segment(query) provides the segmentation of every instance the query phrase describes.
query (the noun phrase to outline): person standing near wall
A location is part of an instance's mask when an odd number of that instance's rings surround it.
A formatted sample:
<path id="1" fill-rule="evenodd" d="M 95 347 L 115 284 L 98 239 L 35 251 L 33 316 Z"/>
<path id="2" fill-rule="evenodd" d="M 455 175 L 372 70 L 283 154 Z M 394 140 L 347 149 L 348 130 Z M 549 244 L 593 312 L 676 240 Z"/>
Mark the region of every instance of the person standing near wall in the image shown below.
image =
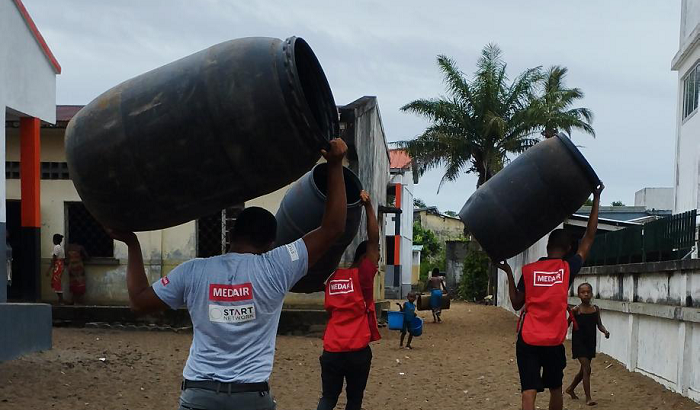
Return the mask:
<path id="1" fill-rule="evenodd" d="M 58 303 L 62 305 L 65 303 L 63 296 L 62 279 L 65 261 L 65 251 L 62 245 L 63 235 L 59 234 L 53 234 L 53 240 L 54 248 L 52 254 L 52 260 L 48 270 L 51 277 L 51 285 L 58 298 Z"/>
<path id="2" fill-rule="evenodd" d="M 84 261 L 90 258 L 83 246 L 78 244 L 73 243 L 68 245 L 66 249 L 68 265 L 69 281 L 69 288 L 73 298 L 72 302 L 75 304 L 82 304 L 84 303 L 83 299 L 86 292 L 86 276 L 84 266 Z"/>
<path id="3" fill-rule="evenodd" d="M 341 139 L 333 139 L 328 150 L 321 151 L 328 164 L 327 185 L 327 197 L 321 226 L 293 243 L 274 248 L 277 225 L 274 215 L 262 208 L 254 207 L 247 208 L 240 213 L 231 232 L 232 243 L 229 253 L 211 258 L 191 260 L 182 264 L 150 286 L 145 271 L 140 243 L 133 232 L 120 232 L 106 228 L 114 239 L 124 242 L 128 248 L 127 285 L 131 307 L 134 311 L 144 313 L 187 306 L 193 325 L 193 343 L 183 373 L 184 379 L 181 386 L 180 409 L 225 410 L 272 410 L 277 407 L 270 393 L 269 381 L 274 359 L 276 335 L 285 294 L 307 273 L 308 266 L 313 266 L 345 230 L 347 210 L 347 203 L 342 163 L 348 147 Z"/>
<path id="4" fill-rule="evenodd" d="M 333 410 L 336 405 L 345 380 L 347 399 L 346 410 L 360 410 L 371 366 L 372 354 L 369 343 L 381 339 L 379 335 L 374 300 L 374 279 L 378 269 L 379 253 L 379 228 L 376 216 L 368 193 L 362 190 L 360 197 L 365 209 L 367 224 L 367 240 L 358 245 L 351 267 L 347 269 L 337 269 L 326 282 L 325 293 L 325 307 L 330 316 L 323 339 L 323 352 L 320 358 L 322 385 L 322 396 L 316 410 Z"/>

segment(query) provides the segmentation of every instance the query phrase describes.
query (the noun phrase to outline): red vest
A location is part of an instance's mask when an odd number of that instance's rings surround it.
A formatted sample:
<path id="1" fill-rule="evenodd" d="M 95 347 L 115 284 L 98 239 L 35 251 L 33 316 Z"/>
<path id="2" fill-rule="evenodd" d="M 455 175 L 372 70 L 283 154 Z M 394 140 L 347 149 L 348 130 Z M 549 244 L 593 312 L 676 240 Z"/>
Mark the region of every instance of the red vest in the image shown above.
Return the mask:
<path id="1" fill-rule="evenodd" d="M 523 341 L 529 345 L 540 346 L 556 346 L 562 344 L 566 336 L 568 325 L 567 315 L 569 282 L 570 270 L 567 262 L 560 259 L 548 259 L 529 264 L 522 268 L 523 280 L 525 287 L 525 306 L 521 317 L 522 321 L 521 334 Z"/>
<path id="2" fill-rule="evenodd" d="M 343 352 L 360 350 L 366 347 L 371 341 L 379 340 L 374 301 L 373 300 L 365 301 L 359 281 L 359 271 L 356 267 L 348 269 L 337 269 L 327 282 L 325 289 L 325 309 L 329 312 L 330 316 L 323 339 L 324 345 L 324 350 L 331 352 Z"/>

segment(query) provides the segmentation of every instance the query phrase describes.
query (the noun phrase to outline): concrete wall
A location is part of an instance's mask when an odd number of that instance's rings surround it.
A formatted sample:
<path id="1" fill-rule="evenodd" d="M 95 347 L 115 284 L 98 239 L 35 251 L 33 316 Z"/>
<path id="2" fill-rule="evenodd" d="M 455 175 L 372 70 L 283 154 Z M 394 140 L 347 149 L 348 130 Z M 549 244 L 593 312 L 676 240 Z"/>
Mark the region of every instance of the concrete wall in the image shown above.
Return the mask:
<path id="1" fill-rule="evenodd" d="M 677 261 L 585 268 L 575 280 L 573 290 L 584 281 L 592 285 L 596 298 L 595 302 L 601 309 L 603 322 L 612 335 L 610 339 L 598 337 L 598 349 L 624 363 L 629 370 L 645 374 L 674 391 L 700 402 L 700 368 L 694 364 L 700 363 L 700 283 L 700 260 Z M 579 299 L 573 296 L 569 299 L 571 304 L 579 303 Z"/>
<path id="2" fill-rule="evenodd" d="M 469 242 L 463 241 L 446 241 L 446 279 L 445 277 L 446 284 L 449 289 L 457 289 L 462 277 L 464 268 L 464 262 L 466 258 L 469 245 Z"/>
<path id="3" fill-rule="evenodd" d="M 643 206 L 648 209 L 665 210 L 672 210 L 674 203 L 674 188 L 645 188 L 635 193 L 635 206 Z"/>
<path id="4" fill-rule="evenodd" d="M 425 211 L 421 211 L 417 219 L 420 221 L 421 226 L 434 232 L 440 241 L 452 240 L 464 237 L 464 224 L 460 219 L 447 216 L 434 215 Z"/>
<path id="5" fill-rule="evenodd" d="M 0 362 L 12 359 L 26 353 L 50 349 L 52 345 L 52 323 L 51 306 L 44 304 L 29 304 L 15 303 L 11 304 L 0 303 L 0 350 Z"/>

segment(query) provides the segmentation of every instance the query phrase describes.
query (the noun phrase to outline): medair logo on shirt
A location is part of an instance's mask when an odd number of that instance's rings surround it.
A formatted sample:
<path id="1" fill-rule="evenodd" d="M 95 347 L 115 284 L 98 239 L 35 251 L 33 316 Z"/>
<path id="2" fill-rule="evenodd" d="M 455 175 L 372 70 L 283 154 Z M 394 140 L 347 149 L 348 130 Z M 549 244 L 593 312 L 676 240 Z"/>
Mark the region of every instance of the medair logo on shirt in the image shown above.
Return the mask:
<path id="1" fill-rule="evenodd" d="M 554 285 L 563 283 L 564 274 L 564 270 L 560 268 L 560 271 L 552 272 L 534 271 L 534 286 L 550 287 Z"/>
<path id="2" fill-rule="evenodd" d="M 253 291 L 251 282 L 238 285 L 214 284 L 210 284 L 209 289 L 209 300 L 216 301 L 232 302 L 244 300 L 253 300 Z"/>
<path id="3" fill-rule="evenodd" d="M 329 283 L 329 294 L 332 295 L 350 293 L 354 292 L 353 282 L 349 279 L 339 279 L 337 280 L 331 280 Z"/>

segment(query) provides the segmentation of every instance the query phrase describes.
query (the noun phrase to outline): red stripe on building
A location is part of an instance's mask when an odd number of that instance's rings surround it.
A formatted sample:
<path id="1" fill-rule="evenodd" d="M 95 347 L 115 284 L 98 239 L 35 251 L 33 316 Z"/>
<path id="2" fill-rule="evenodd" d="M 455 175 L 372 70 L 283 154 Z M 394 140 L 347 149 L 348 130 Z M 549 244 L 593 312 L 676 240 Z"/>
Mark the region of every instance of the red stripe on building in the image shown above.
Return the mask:
<path id="1" fill-rule="evenodd" d="M 61 74 L 61 67 L 37 27 L 21 0 L 13 0 L 16 6 L 35 39 L 39 44 L 46 57 L 51 64 L 56 74 Z"/>
<path id="2" fill-rule="evenodd" d="M 401 234 L 400 229 L 401 223 L 397 224 L 398 229 L 395 236 L 394 259 L 394 264 L 398 266 L 401 265 L 400 256 L 401 253 L 400 250 Z M 395 195 L 395 207 L 401 209 L 402 201 L 402 184 L 398 183 L 394 185 L 396 190 Z M 398 214 L 396 218 L 399 218 Z"/>
<path id="3" fill-rule="evenodd" d="M 20 117 L 20 166 L 21 200 L 21 226 L 26 227 L 41 228 L 40 205 L 40 119 L 31 117 Z"/>

